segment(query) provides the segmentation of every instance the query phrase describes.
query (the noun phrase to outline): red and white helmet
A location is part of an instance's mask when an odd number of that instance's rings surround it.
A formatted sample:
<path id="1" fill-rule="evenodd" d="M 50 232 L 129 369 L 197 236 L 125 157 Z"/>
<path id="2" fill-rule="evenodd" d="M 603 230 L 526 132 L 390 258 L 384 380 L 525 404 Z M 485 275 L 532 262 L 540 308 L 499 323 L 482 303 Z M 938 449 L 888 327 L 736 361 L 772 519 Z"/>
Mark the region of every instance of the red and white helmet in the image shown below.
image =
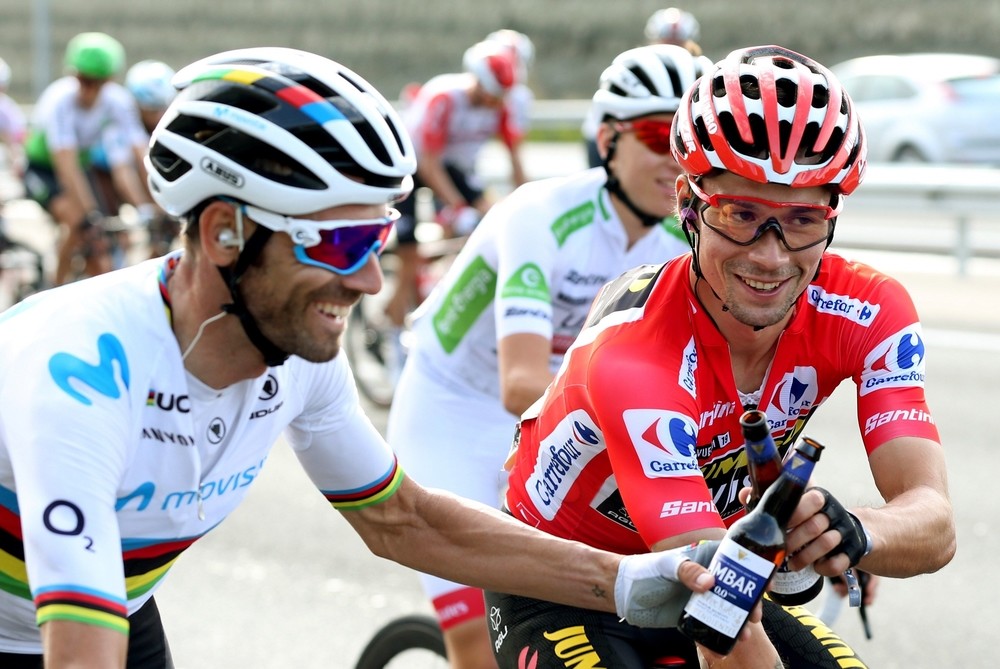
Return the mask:
<path id="1" fill-rule="evenodd" d="M 501 44 L 514 51 L 517 63 L 517 74 L 520 81 L 525 81 L 534 62 L 535 48 L 531 39 L 525 34 L 515 30 L 505 28 L 493 32 L 486 36 L 486 41 L 493 41 Z"/>
<path id="2" fill-rule="evenodd" d="M 472 74 L 487 93 L 495 97 L 502 97 L 515 85 L 517 77 L 517 69 L 514 55 L 509 48 L 495 41 L 482 41 L 467 49 L 463 58 L 464 70 Z"/>
<path id="3" fill-rule="evenodd" d="M 650 43 L 665 43 L 683 45 L 689 41 L 697 41 L 700 34 L 700 25 L 697 19 L 689 12 L 673 7 L 657 10 L 647 21 L 644 32 L 647 39 Z"/>
<path id="4" fill-rule="evenodd" d="M 866 145 L 865 136 L 852 101 L 837 79 L 828 69 L 809 58 L 782 47 L 770 45 L 735 50 L 717 64 L 684 97 L 673 124 L 672 153 L 685 172 L 693 176 L 700 176 L 716 170 L 724 170 L 756 182 L 784 184 L 793 187 L 833 186 L 842 196 L 852 193 L 863 178 L 866 168 Z"/>

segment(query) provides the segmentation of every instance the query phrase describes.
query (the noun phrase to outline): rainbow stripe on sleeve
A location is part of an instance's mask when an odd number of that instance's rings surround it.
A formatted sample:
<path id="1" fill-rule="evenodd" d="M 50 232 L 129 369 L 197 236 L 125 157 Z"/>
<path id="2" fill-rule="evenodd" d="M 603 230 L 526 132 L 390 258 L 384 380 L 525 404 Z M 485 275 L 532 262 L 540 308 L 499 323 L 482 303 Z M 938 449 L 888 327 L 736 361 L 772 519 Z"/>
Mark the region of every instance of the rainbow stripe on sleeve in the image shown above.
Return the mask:
<path id="1" fill-rule="evenodd" d="M 395 458 L 386 474 L 373 484 L 360 488 L 332 491 L 322 491 L 325 497 L 336 510 L 353 510 L 380 503 L 392 496 L 400 486 L 405 474 Z"/>
<path id="2" fill-rule="evenodd" d="M 210 80 L 223 80 L 261 88 L 270 92 L 319 123 L 324 124 L 331 121 L 347 120 L 344 114 L 326 99 L 306 87 L 277 76 L 271 76 L 262 71 L 253 71 L 228 68 L 217 68 L 203 73 L 194 79 L 192 83 Z"/>
<path id="3" fill-rule="evenodd" d="M 129 630 L 126 601 L 105 593 L 69 585 L 57 585 L 40 588 L 35 594 L 34 600 L 37 608 L 37 625 L 53 620 L 68 620 L 106 627 L 127 634 Z"/>

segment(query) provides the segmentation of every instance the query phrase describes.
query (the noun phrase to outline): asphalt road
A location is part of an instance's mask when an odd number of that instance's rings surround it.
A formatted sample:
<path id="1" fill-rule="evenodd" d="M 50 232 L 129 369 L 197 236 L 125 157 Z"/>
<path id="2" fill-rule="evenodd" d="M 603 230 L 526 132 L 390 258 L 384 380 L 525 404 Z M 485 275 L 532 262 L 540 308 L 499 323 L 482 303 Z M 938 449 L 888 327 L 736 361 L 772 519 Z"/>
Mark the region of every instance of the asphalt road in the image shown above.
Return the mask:
<path id="1" fill-rule="evenodd" d="M 244 505 L 217 530 L 197 543 L 180 559 L 157 596 L 178 668 L 350 668 L 374 629 L 399 614 L 428 610 L 414 573 L 370 555 L 346 522 L 329 508 L 298 467 L 288 448 L 279 443 Z M 992 411 L 1000 396 L 995 387 L 1000 367 L 1000 262 L 973 259 L 964 278 L 956 275 L 954 261 L 939 256 L 849 252 L 896 275 L 910 288 L 925 324 L 928 353 L 928 396 L 945 444 L 960 546 L 955 560 L 939 573 L 906 580 L 884 579 L 878 602 L 868 612 L 875 639 L 865 641 L 856 613 L 845 609 L 835 627 L 873 667 L 907 669 L 949 666 L 994 667 L 992 635 L 1000 623 L 999 588 L 989 575 L 1000 549 L 994 489 L 998 458 L 993 446 Z M 823 482 L 848 503 L 878 502 L 857 430 L 851 387 L 842 387 L 810 424 L 809 434 L 829 446 L 821 464 Z M 39 221 L 22 219 L 14 224 L 44 237 Z M 375 425 L 384 426 L 385 412 L 369 410 Z"/>

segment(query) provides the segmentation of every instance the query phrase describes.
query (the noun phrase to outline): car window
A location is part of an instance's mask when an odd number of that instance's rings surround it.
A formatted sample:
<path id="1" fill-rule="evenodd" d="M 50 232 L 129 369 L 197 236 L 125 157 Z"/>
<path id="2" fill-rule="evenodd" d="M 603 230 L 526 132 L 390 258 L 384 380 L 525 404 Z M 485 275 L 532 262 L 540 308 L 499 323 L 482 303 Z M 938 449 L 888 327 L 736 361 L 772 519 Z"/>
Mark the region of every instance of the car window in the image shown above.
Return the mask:
<path id="1" fill-rule="evenodd" d="M 959 79 L 951 80 L 949 83 L 955 95 L 960 98 L 966 100 L 995 100 L 1000 101 L 1000 75 L 996 76 Z"/>
<path id="2" fill-rule="evenodd" d="M 911 83 L 899 77 L 890 75 L 860 75 L 845 83 L 845 87 L 856 102 L 895 100 L 911 98 L 916 96 L 917 92 Z"/>

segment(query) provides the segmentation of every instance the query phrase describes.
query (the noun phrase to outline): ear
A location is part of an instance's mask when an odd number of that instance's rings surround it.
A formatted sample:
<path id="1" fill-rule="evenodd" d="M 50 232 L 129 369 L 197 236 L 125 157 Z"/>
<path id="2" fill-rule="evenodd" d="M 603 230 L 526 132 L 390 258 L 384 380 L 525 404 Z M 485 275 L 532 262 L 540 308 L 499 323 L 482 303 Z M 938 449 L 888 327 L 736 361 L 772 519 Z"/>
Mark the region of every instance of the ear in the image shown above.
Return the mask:
<path id="1" fill-rule="evenodd" d="M 697 219 L 697 213 L 693 207 L 694 203 L 693 201 L 694 197 L 688 181 L 688 177 L 682 174 L 678 176 L 675 182 L 676 198 L 678 210 L 678 218 L 683 228 L 687 229 L 694 226 L 694 224 Z"/>
<path id="2" fill-rule="evenodd" d="M 199 220 L 199 241 L 203 251 L 212 264 L 219 266 L 228 266 L 236 262 L 240 252 L 236 242 L 237 234 L 237 227 L 235 205 L 221 200 L 216 200 L 208 205 L 201 213 Z"/>
<path id="3" fill-rule="evenodd" d="M 609 123 L 605 122 L 601 122 L 598 126 L 596 138 L 596 144 L 598 152 L 603 161 L 608 156 L 611 144 L 615 140 L 617 133 Z"/>

